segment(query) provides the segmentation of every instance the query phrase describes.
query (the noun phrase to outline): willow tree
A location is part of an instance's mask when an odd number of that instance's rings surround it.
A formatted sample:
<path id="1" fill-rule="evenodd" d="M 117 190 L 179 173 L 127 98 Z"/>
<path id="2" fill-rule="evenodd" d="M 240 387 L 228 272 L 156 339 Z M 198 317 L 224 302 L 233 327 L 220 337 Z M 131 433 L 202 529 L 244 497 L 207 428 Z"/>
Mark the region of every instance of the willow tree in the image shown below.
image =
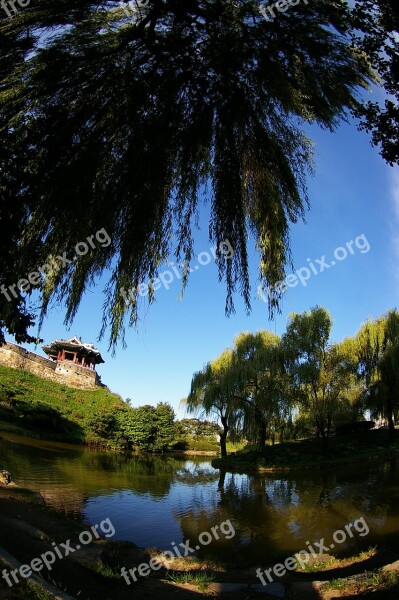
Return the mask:
<path id="1" fill-rule="evenodd" d="M 256 450 L 260 452 L 264 449 L 267 435 L 272 427 L 284 420 L 288 420 L 288 410 L 289 406 L 280 345 L 280 337 L 268 331 L 260 331 L 256 333 L 242 333 L 236 337 L 234 353 L 235 362 L 234 366 L 236 397 L 242 409 L 242 430 L 245 437 L 254 442 Z"/>
<path id="2" fill-rule="evenodd" d="M 325 308 L 317 306 L 300 314 L 293 313 L 290 317 L 286 332 L 282 338 L 286 367 L 290 375 L 291 389 L 292 395 L 298 399 L 312 423 L 317 436 L 321 438 L 324 450 L 328 449 L 329 440 L 334 428 L 334 422 L 337 417 L 353 398 L 352 394 L 356 376 L 356 366 L 353 359 L 353 351 L 348 341 L 344 341 L 340 344 L 331 344 L 330 339 L 332 321 L 331 316 Z"/>
<path id="3" fill-rule="evenodd" d="M 379 100 L 368 100 L 358 106 L 354 113 L 362 119 L 360 128 L 371 132 L 373 144 L 380 146 L 382 157 L 390 164 L 399 163 L 399 46 L 398 42 L 399 26 L 399 16 L 397 0 L 356 0 L 351 16 L 353 41 L 356 47 L 367 55 L 373 67 L 378 74 L 380 83 L 386 94 L 379 94 L 383 101 Z"/>
<path id="4" fill-rule="evenodd" d="M 395 427 L 394 418 L 399 412 L 399 313 L 395 310 L 391 310 L 387 314 L 372 321 L 366 322 L 360 329 L 356 337 L 358 345 L 359 369 L 366 387 L 366 398 L 369 407 L 374 414 L 382 414 L 387 418 L 391 439 L 394 435 Z"/>
<path id="5" fill-rule="evenodd" d="M 42 317 L 52 299 L 66 303 L 66 323 L 71 323 L 85 289 L 105 271 L 110 275 L 105 291 L 102 334 L 109 326 L 112 345 L 123 336 L 127 316 L 131 326 L 139 319 L 141 283 L 153 282 L 162 263 L 175 254 L 177 261 L 191 261 L 194 252 L 192 227 L 204 197 L 210 204 L 209 238 L 218 246 L 227 238 L 236 250 L 228 262 L 220 252 L 216 258 L 220 276 L 227 284 L 226 312 L 232 312 L 234 292 L 238 287 L 250 309 L 247 246 L 250 232 L 258 248 L 260 283 L 272 287 L 284 278 L 285 265 L 290 261 L 289 224 L 302 218 L 307 205 L 306 176 L 311 166 L 311 141 L 303 134 L 303 126 L 311 122 L 333 130 L 345 113 L 357 105 L 356 94 L 370 79 L 369 68 L 347 40 L 348 7 L 343 0 L 319 0 L 310 6 L 301 2 L 269 21 L 261 14 L 257 0 L 151 0 L 139 3 L 131 15 L 114 0 L 33 0 L 10 20 L 2 10 L 0 25 L 1 45 L 0 134 L 7 142 L 0 155 L 0 186 L 30 217 L 16 226 L 18 261 L 22 266 L 41 265 L 57 254 L 72 260 L 40 285 L 43 294 Z M 75 258 L 74 246 L 105 227 L 113 243 Z M 149 286 L 145 301 L 153 302 L 155 284 Z M 279 297 L 270 298 L 270 310 L 278 305 Z M 189 269 L 185 269 L 182 286 L 186 286 Z M 16 174 L 11 165 L 23 165 Z"/>
<path id="6" fill-rule="evenodd" d="M 222 426 L 222 431 L 220 438 L 221 457 L 227 456 L 227 451 L 226 444 L 229 431 L 235 427 L 238 418 L 239 408 L 237 405 L 236 398 L 234 370 L 234 356 L 232 350 L 227 349 L 216 359 L 206 364 L 202 370 L 194 374 L 192 380 L 190 393 L 185 401 L 187 412 L 205 416 L 215 416 L 220 422 Z"/>

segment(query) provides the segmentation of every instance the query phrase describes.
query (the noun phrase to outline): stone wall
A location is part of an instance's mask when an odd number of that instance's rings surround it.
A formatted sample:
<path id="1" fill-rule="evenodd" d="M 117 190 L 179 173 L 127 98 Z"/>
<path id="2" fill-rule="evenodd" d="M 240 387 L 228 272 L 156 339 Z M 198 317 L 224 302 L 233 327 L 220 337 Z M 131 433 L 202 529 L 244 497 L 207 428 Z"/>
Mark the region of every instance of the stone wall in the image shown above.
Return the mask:
<path id="1" fill-rule="evenodd" d="M 66 383 L 69 381 L 74 381 L 73 387 L 95 387 L 97 382 L 97 375 L 95 371 L 81 366 L 70 361 L 57 361 L 56 365 L 55 374 Z"/>
<path id="2" fill-rule="evenodd" d="M 101 385 L 97 373 L 93 370 L 82 367 L 69 361 L 53 361 L 40 356 L 12 343 L 7 343 L 0 347 L 0 364 L 9 367 L 28 371 L 39 377 L 51 380 L 74 388 L 87 389 L 95 389 Z"/>

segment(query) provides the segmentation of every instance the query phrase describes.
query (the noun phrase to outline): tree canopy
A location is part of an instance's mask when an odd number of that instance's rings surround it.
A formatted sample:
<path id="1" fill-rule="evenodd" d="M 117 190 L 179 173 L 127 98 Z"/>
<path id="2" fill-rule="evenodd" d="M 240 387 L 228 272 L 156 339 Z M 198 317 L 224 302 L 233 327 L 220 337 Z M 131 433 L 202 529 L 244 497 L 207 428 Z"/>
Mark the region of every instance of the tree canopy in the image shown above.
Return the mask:
<path id="1" fill-rule="evenodd" d="M 140 283 L 151 282 L 147 300 L 154 301 L 154 280 L 162 263 L 175 253 L 177 260 L 191 261 L 194 249 L 192 232 L 203 198 L 210 203 L 209 239 L 217 245 L 228 239 L 235 249 L 231 261 L 219 253 L 216 258 L 220 276 L 227 284 L 226 313 L 234 311 L 233 296 L 238 289 L 249 309 L 251 298 L 247 252 L 248 239 L 252 236 L 259 253 L 259 275 L 262 285 L 272 287 L 284 278 L 285 266 L 290 260 L 289 224 L 302 218 L 307 207 L 306 176 L 311 168 L 311 141 L 304 135 L 303 126 L 309 122 L 333 129 L 346 112 L 357 108 L 356 93 L 370 81 L 370 70 L 363 56 L 349 44 L 349 10 L 344 0 L 319 0 L 311 6 L 300 3 L 270 22 L 263 17 L 255 0 L 153 0 L 130 16 L 113 0 L 34 0 L 11 20 L 1 14 L 0 105 L 0 189 L 5 209 L 16 204 L 22 218 L 14 223 L 8 249 L 18 274 L 33 271 L 56 255 L 67 256 L 71 261 L 35 286 L 43 292 L 42 317 L 53 299 L 66 303 L 66 323 L 71 324 L 84 291 L 104 272 L 110 274 L 105 293 L 102 335 L 109 326 L 111 345 L 123 337 L 126 315 L 131 326 L 139 319 Z M 74 260 L 74 246 L 105 227 L 112 241 L 107 247 L 97 247 Z M 133 289 L 128 303 L 120 292 Z M 278 305 L 279 298 L 270 298 L 270 311 Z M 183 278 L 183 286 L 187 283 L 188 269 Z M 3 316 L 0 325 L 10 326 Z"/>
<path id="2" fill-rule="evenodd" d="M 373 418 L 387 418 L 393 438 L 395 421 L 399 416 L 398 394 L 399 386 L 399 318 L 396 310 L 364 324 L 356 335 L 334 343 L 330 340 L 332 317 L 324 307 L 316 306 L 308 311 L 291 314 L 285 331 L 281 338 L 272 332 L 264 330 L 254 333 L 243 332 L 234 338 L 234 345 L 193 375 L 190 393 L 186 401 L 188 410 L 215 416 L 222 423 L 221 448 L 222 456 L 226 456 L 226 439 L 233 433 L 236 439 L 240 437 L 253 446 L 257 452 L 262 452 L 267 440 L 277 441 L 313 436 L 320 438 L 324 451 L 329 450 L 329 438 L 336 432 L 366 431 L 374 422 L 364 422 L 366 411 L 370 410 Z"/>
<path id="3" fill-rule="evenodd" d="M 166 403 L 160 403 L 155 407 L 150 405 L 146 405 L 119 412 L 116 418 L 118 433 L 128 447 L 134 446 L 145 451 L 164 451 L 170 447 L 174 439 L 176 430 L 174 421 L 175 419 L 175 414 L 171 406 Z"/>
<path id="4" fill-rule="evenodd" d="M 242 432 L 245 437 L 254 441 L 257 450 L 262 450 L 272 427 L 284 416 L 286 416 L 288 407 L 288 397 L 284 385 L 284 376 L 280 344 L 280 337 L 268 331 L 262 331 L 255 333 L 245 333 L 238 335 L 235 339 L 235 360 L 234 369 L 237 389 L 236 393 L 242 409 Z"/>
<path id="5" fill-rule="evenodd" d="M 230 349 L 226 349 L 218 358 L 206 364 L 202 370 L 194 374 L 192 379 L 190 392 L 185 401 L 186 408 L 189 413 L 195 413 L 201 416 L 212 416 L 220 421 L 223 429 L 220 433 L 220 441 L 221 455 L 226 457 L 227 453 L 226 442 L 229 431 L 234 431 L 239 415 L 240 410 L 236 401 L 236 382 L 234 370 L 234 354 Z"/>
<path id="6" fill-rule="evenodd" d="M 348 342 L 339 344 L 331 344 L 330 337 L 332 318 L 324 307 L 316 307 L 301 314 L 292 314 L 282 341 L 284 355 L 290 377 L 291 394 L 298 399 L 313 426 L 316 433 L 323 441 L 327 449 L 329 436 L 333 433 L 339 414 L 350 408 L 351 400 L 357 400 L 350 393 L 351 389 L 355 388 L 359 397 L 361 389 L 356 385 L 356 367 L 350 351 Z"/>
<path id="7" fill-rule="evenodd" d="M 227 436 L 234 438 L 244 437 L 253 441 L 258 450 L 262 450 L 271 431 L 287 412 L 287 395 L 284 395 L 284 379 L 281 360 L 279 353 L 280 337 L 266 330 L 255 333 L 242 333 L 235 338 L 233 348 L 224 350 L 219 357 L 206 364 L 202 370 L 194 374 L 189 395 L 186 401 L 187 411 L 212 415 L 220 421 L 223 429 L 220 435 L 221 456 L 226 456 L 227 452 L 226 446 Z"/>
<path id="8" fill-rule="evenodd" d="M 369 321 L 363 324 L 356 337 L 359 366 L 359 372 L 364 382 L 366 403 L 374 415 L 382 414 L 387 418 L 391 435 L 393 437 L 395 416 L 399 415 L 399 313 L 395 310 L 391 310 L 386 314 L 373 321 Z"/>
<path id="9" fill-rule="evenodd" d="M 373 66 L 379 77 L 386 96 L 383 102 L 378 100 L 362 102 L 355 111 L 355 114 L 361 118 L 361 129 L 371 130 L 373 143 L 380 146 L 381 154 L 389 164 L 399 163 L 399 44 L 398 40 L 399 28 L 399 16 L 397 4 L 397 0 L 357 0 L 352 15 L 352 33 L 355 46 L 365 53 Z"/>

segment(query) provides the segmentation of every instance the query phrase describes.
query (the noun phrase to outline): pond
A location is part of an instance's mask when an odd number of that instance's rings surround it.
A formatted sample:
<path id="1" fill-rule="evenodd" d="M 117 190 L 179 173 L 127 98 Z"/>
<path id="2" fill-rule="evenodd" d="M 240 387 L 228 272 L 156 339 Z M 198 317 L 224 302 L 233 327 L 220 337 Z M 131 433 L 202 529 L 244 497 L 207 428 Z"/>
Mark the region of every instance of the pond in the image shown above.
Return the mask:
<path id="1" fill-rule="evenodd" d="M 110 517 L 116 531 L 114 539 L 131 541 L 140 546 L 171 550 L 171 545 L 189 540 L 194 544 L 202 532 L 211 532 L 213 527 L 229 520 L 234 528 L 234 537 L 228 526 L 224 526 L 228 539 L 221 535 L 206 545 L 202 544 L 196 554 L 203 558 L 253 566 L 289 556 L 324 538 L 324 543 L 330 545 L 335 539 L 334 554 L 340 556 L 376 545 L 394 546 L 399 530 L 399 462 L 396 458 L 363 465 L 353 465 L 329 471 L 312 471 L 268 475 L 222 474 L 212 468 L 209 458 L 141 455 L 128 455 L 93 450 L 83 447 L 31 439 L 3 432 L 0 442 L 0 467 L 10 471 L 16 484 L 40 492 L 48 505 L 79 517 L 90 526 Z M 333 535 L 338 530 L 344 530 L 349 522 L 362 518 L 367 527 L 358 523 L 358 530 L 352 529 L 353 536 Z"/>

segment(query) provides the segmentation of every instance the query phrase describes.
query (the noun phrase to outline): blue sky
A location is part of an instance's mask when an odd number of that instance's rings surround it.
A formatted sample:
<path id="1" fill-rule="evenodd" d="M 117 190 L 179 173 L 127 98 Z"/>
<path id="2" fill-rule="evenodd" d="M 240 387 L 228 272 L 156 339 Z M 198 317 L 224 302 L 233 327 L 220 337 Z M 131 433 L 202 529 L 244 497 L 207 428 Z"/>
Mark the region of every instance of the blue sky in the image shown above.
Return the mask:
<path id="1" fill-rule="evenodd" d="M 389 167 L 379 156 L 377 149 L 371 147 L 368 134 L 357 132 L 355 124 L 343 124 L 334 134 L 312 126 L 307 133 L 315 143 L 316 174 L 308 180 L 311 207 L 306 217 L 306 224 L 298 223 L 291 227 L 292 249 L 295 268 L 309 267 L 308 260 L 320 259 L 324 254 L 326 263 L 331 263 L 335 249 L 358 239 L 358 247 L 352 243 L 353 253 L 317 275 L 311 275 L 305 286 L 298 284 L 287 292 L 282 303 L 282 314 L 270 323 L 266 304 L 257 298 L 257 254 L 251 253 L 252 288 L 252 313 L 247 316 L 240 296 L 236 296 L 236 314 L 227 319 L 224 314 L 225 286 L 218 281 L 214 263 L 201 266 L 192 274 L 183 298 L 179 300 L 180 284 L 176 277 L 168 290 L 161 288 L 157 293 L 156 303 L 144 312 L 137 330 L 127 330 L 127 349 L 118 346 L 115 358 L 107 350 L 107 339 L 97 342 L 101 321 L 103 297 L 103 282 L 86 293 L 74 323 L 68 332 L 63 324 L 64 312 L 62 307 L 53 309 L 44 322 L 41 335 L 47 343 L 56 338 L 79 336 L 86 342 L 95 342 L 106 362 L 98 368 L 104 383 L 124 398 L 130 397 L 134 406 L 165 401 L 170 403 L 182 418 L 184 413 L 179 407 L 180 400 L 187 395 L 193 373 L 231 344 L 235 335 L 242 331 L 269 329 L 280 334 L 285 330 L 288 315 L 292 312 L 302 312 L 317 304 L 324 306 L 331 312 L 334 320 L 332 335 L 334 342 L 354 333 L 362 322 L 397 306 L 399 283 L 397 263 L 399 256 L 399 169 Z M 196 233 L 196 253 L 209 252 L 207 217 L 208 210 L 205 205 L 201 220 L 201 230 Z"/>

